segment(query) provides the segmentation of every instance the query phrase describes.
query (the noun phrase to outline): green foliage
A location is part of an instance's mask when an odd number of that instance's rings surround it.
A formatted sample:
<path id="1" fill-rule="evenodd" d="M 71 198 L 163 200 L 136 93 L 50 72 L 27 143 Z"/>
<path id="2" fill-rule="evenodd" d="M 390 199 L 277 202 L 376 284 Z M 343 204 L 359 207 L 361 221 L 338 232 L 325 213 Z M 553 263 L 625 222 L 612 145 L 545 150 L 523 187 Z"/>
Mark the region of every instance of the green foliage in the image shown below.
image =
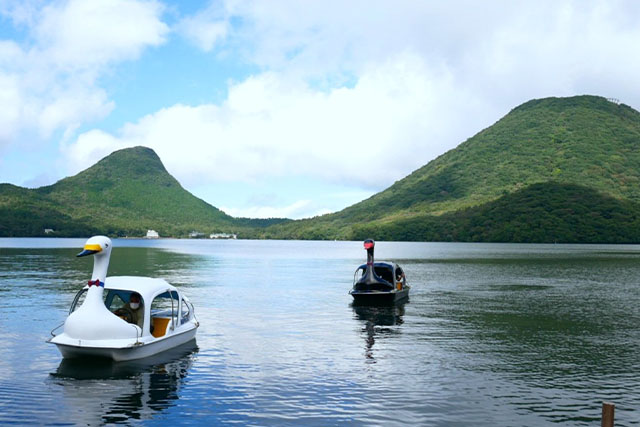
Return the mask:
<path id="1" fill-rule="evenodd" d="M 640 203 L 616 199 L 583 186 L 550 182 L 536 184 L 483 205 L 438 216 L 426 214 L 390 223 L 370 223 L 354 227 L 351 238 L 358 240 L 370 237 L 381 240 L 490 242 L 556 243 L 640 243 Z"/>
<path id="2" fill-rule="evenodd" d="M 163 237 L 185 237 L 194 230 L 207 234 L 215 231 L 233 233 L 243 236 L 251 236 L 255 234 L 254 230 L 284 220 L 237 220 L 189 193 L 168 173 L 154 151 L 144 147 L 135 147 L 114 152 L 85 171 L 49 186 L 31 190 L 9 185 L 0 186 L 0 207 L 4 207 L 3 216 L 6 220 L 0 228 L 0 236 L 42 236 L 45 228 L 53 228 L 58 236 L 82 236 L 95 232 L 115 236 L 145 236 L 147 229 L 155 229 Z"/>
<path id="3" fill-rule="evenodd" d="M 452 237 L 450 232 L 444 230 L 436 235 L 421 233 L 410 228 L 433 221 L 435 225 L 438 216 L 485 204 L 538 183 L 552 183 L 585 185 L 595 191 L 616 199 L 640 202 L 640 113 L 625 105 L 619 105 L 596 96 L 578 96 L 570 98 L 550 98 L 530 101 L 514 109 L 498 122 L 379 193 L 339 212 L 308 220 L 298 221 L 269 227 L 266 234 L 274 238 L 297 238 L 315 235 L 319 229 L 323 235 L 341 239 L 359 238 L 374 227 L 385 230 L 384 237 L 393 240 L 469 240 L 473 238 L 506 241 L 508 236 L 516 236 L 507 228 L 502 235 L 483 236 L 474 230 L 481 229 L 485 224 L 468 223 L 469 229 Z"/>
<path id="4" fill-rule="evenodd" d="M 516 108 L 496 123 L 372 197 L 336 213 L 303 220 L 233 218 L 187 192 L 165 169 L 157 155 L 148 148 L 138 147 L 117 151 L 76 176 L 64 179 L 51 186 L 30 190 L 10 185 L 0 185 L 0 236 L 41 236 L 46 228 L 53 228 L 59 235 L 78 236 L 96 232 L 119 236 L 140 236 L 153 228 L 163 236 L 186 237 L 190 231 L 234 233 L 243 238 L 314 239 L 359 239 L 371 237 L 383 240 L 421 240 L 528 242 L 640 242 L 638 218 L 640 199 L 640 113 L 625 105 L 619 105 L 596 96 L 579 96 L 570 98 L 549 98 L 530 101 Z"/>
<path id="5" fill-rule="evenodd" d="M 0 224 L 0 237 L 46 236 L 45 229 L 57 230 L 50 236 L 65 237 L 90 234 L 97 230 L 91 226 L 81 221 L 77 221 L 61 212 L 47 199 L 30 190 L 7 184 L 0 184 Z"/>

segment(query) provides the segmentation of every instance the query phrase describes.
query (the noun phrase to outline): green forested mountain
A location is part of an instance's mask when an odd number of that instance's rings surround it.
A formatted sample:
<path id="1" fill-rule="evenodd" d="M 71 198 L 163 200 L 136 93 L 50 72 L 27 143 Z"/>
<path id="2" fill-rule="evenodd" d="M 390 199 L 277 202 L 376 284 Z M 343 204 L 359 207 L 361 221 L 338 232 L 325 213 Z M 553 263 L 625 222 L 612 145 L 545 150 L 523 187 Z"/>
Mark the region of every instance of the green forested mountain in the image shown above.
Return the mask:
<path id="1" fill-rule="evenodd" d="M 518 216 L 520 197 L 540 195 L 539 188 L 567 196 L 571 190 L 603 203 L 615 203 L 630 215 L 636 215 L 640 195 L 640 113 L 627 106 L 593 96 L 579 96 L 568 98 L 550 98 L 530 101 L 516 108 L 496 123 L 374 196 L 334 214 L 269 227 L 265 237 L 358 239 L 366 235 L 375 238 L 393 240 L 451 240 L 534 241 L 610 241 L 602 237 L 587 238 L 579 227 L 603 227 L 601 219 L 585 225 L 584 211 L 573 206 L 577 201 L 569 197 L 565 202 L 565 209 L 576 212 L 573 217 L 554 209 L 549 212 L 555 221 L 573 220 L 573 233 L 554 236 L 555 231 L 536 221 L 535 212 L 523 212 L 516 224 L 498 223 L 483 232 L 467 228 L 478 226 L 469 219 L 474 215 L 483 215 L 500 205 L 503 221 Z M 495 227 L 517 227 L 522 234 L 500 233 Z M 554 199 L 540 198 L 539 203 L 559 202 Z M 546 187 L 530 187 L 547 183 Z M 440 231 L 426 232 L 427 228 Z M 611 224 L 620 218 L 611 218 Z"/>
<path id="2" fill-rule="evenodd" d="M 499 242 L 530 243 L 560 242 L 565 243 L 640 243 L 640 203 L 620 199 L 605 195 L 584 186 L 547 182 L 532 185 L 481 205 L 447 213 L 437 216 L 426 214 L 382 224 L 369 223 L 354 226 L 352 238 L 363 239 L 373 235 L 382 240 Z"/>
<path id="3" fill-rule="evenodd" d="M 61 207 L 49 199 L 40 195 L 35 191 L 8 184 L 0 184 L 0 237 L 13 236 L 24 237 L 39 236 L 43 235 L 46 228 L 58 230 L 57 236 L 77 236 L 95 233 L 96 228 L 77 219 L 72 218 L 68 215 L 62 212 Z"/>
<path id="4" fill-rule="evenodd" d="M 232 223 L 233 219 L 214 207 L 188 193 L 166 170 L 160 159 L 153 150 L 143 147 L 135 147 L 114 152 L 94 165 L 74 176 L 59 181 L 53 185 L 35 190 L 38 194 L 47 197 L 63 207 L 70 216 L 88 222 L 108 224 L 107 234 L 121 234 L 144 235 L 147 229 L 152 228 L 164 235 L 187 233 L 192 230 L 200 230 L 205 223 L 215 226 L 229 227 Z"/>
<path id="5" fill-rule="evenodd" d="M 255 227 L 264 227 L 280 220 L 250 220 L 233 218 L 186 191 L 167 171 L 154 151 L 144 146 L 118 150 L 77 175 L 63 179 L 52 185 L 31 190 L 5 184 L 0 187 L 0 214 L 7 219 L 0 227 L 0 235 L 9 236 L 42 235 L 45 228 L 54 229 L 57 235 L 87 235 L 95 232 L 119 236 L 144 236 L 147 229 L 155 229 L 162 236 L 185 236 L 192 231 L 207 233 L 215 231 L 247 234 Z"/>
<path id="6" fill-rule="evenodd" d="M 384 240 L 536 242 L 640 242 L 640 113 L 627 106 L 593 96 L 579 96 L 568 98 L 550 98 L 530 101 L 516 108 L 496 123 L 372 197 L 336 213 L 298 221 L 277 219 L 259 220 L 231 217 L 186 191 L 165 169 L 155 152 L 147 148 L 138 147 L 117 151 L 83 172 L 46 187 L 33 190 L 0 183 L 0 236 L 42 236 L 45 228 L 55 229 L 57 236 L 81 236 L 98 233 L 119 236 L 142 236 L 150 227 L 164 236 L 186 236 L 190 231 L 238 233 L 239 237 L 301 239 L 360 239 L 369 237 Z"/>

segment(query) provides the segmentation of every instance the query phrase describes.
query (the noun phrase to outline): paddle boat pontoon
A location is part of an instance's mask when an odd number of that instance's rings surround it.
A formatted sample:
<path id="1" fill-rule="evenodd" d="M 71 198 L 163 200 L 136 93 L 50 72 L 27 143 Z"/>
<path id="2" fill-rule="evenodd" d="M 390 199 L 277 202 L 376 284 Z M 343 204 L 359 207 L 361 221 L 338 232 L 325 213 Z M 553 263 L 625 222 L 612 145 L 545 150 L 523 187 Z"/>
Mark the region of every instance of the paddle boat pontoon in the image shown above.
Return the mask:
<path id="1" fill-rule="evenodd" d="M 350 292 L 354 299 L 354 303 L 375 304 L 384 304 L 400 302 L 408 298 L 410 288 L 406 283 L 406 278 L 402 269 L 398 264 L 391 262 L 374 262 L 374 252 L 375 242 L 371 239 L 364 240 L 364 247 L 367 251 L 367 263 L 358 267 L 354 275 L 354 283 L 353 288 Z"/>
<path id="2" fill-rule="evenodd" d="M 76 256 L 94 255 L 94 267 L 91 280 L 75 297 L 64 325 L 64 332 L 54 336 L 48 341 L 56 345 L 64 358 L 85 357 L 98 357 L 109 358 L 117 361 L 137 359 L 154 355 L 192 340 L 195 336 L 199 324 L 195 316 L 194 307 L 180 291 L 162 279 L 132 276 L 106 277 L 110 254 L 112 246 L 110 239 L 103 236 L 94 236 L 87 241 L 82 252 Z M 137 299 L 141 301 L 137 304 L 131 304 Z"/>

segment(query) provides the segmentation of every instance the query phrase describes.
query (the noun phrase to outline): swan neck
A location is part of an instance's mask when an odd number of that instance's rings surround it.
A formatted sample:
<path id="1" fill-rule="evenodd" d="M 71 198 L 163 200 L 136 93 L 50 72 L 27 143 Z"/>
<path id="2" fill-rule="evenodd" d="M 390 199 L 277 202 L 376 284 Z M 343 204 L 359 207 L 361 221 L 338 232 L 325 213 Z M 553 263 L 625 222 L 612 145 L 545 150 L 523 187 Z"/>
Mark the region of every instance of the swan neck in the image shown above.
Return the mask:
<path id="1" fill-rule="evenodd" d="M 103 297 L 104 287 L 102 286 L 90 286 L 87 292 L 87 295 L 83 306 L 94 306 L 98 301 L 104 305 L 103 301 Z"/>
<path id="2" fill-rule="evenodd" d="M 105 282 L 109 263 L 109 253 L 103 254 L 96 254 L 94 258 L 94 265 L 92 274 L 91 279 L 93 281 L 98 280 L 103 283 Z"/>

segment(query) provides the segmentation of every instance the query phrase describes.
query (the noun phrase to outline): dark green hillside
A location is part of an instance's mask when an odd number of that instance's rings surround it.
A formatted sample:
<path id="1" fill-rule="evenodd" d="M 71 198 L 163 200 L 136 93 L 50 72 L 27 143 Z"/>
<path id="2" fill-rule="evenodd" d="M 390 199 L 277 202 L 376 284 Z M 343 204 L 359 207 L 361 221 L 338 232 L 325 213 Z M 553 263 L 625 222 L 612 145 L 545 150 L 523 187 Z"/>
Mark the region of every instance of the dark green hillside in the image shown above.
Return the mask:
<path id="1" fill-rule="evenodd" d="M 131 235 L 144 235 L 149 228 L 155 229 L 162 235 L 176 235 L 185 234 L 192 230 L 201 230 L 207 232 L 213 227 L 231 227 L 233 219 L 216 208 L 190 194 L 167 172 L 159 158 L 153 150 L 143 147 L 136 147 L 116 151 L 93 166 L 72 177 L 66 178 L 50 186 L 39 188 L 35 192 L 48 198 L 65 209 L 70 216 L 83 222 L 96 224 L 108 234 Z"/>
<path id="2" fill-rule="evenodd" d="M 389 224 L 404 223 L 414 217 L 423 217 L 427 214 L 436 216 L 466 208 L 484 204 L 537 183 L 551 182 L 584 185 L 594 190 L 617 198 L 640 202 L 640 113 L 625 105 L 619 105 L 600 97 L 590 96 L 579 96 L 570 98 L 550 98 L 530 101 L 516 108 L 496 123 L 374 196 L 339 212 L 312 219 L 271 227 L 267 236 L 290 238 L 349 238 L 354 235 L 354 227 L 361 223 Z"/>
<path id="3" fill-rule="evenodd" d="M 186 237 L 192 230 L 207 234 L 213 232 L 235 233 L 242 237 L 256 236 L 256 231 L 269 225 L 289 221 L 281 219 L 236 219 L 231 217 L 188 192 L 168 173 L 154 151 L 144 147 L 135 147 L 117 151 L 75 176 L 66 178 L 52 185 L 33 190 L 6 184 L 0 185 L 0 236 L 43 236 L 47 228 L 55 230 L 50 236 L 83 236 L 100 233 L 115 236 L 145 236 L 147 229 L 154 229 L 165 237 Z"/>
<path id="4" fill-rule="evenodd" d="M 138 147 L 117 151 L 76 176 L 64 179 L 53 185 L 34 190 L 0 184 L 0 236 L 39 236 L 48 228 L 55 229 L 58 236 L 97 234 L 143 236 L 147 229 L 155 229 L 163 236 L 184 237 L 191 231 L 236 233 L 239 237 L 303 239 L 358 239 L 369 237 L 386 240 L 421 240 L 535 242 L 640 242 L 638 217 L 640 209 L 640 112 L 593 95 L 568 98 L 550 98 L 530 101 L 516 108 L 496 123 L 372 197 L 336 213 L 299 221 L 233 218 L 187 192 L 165 169 L 157 155 L 150 149 Z"/>
<path id="5" fill-rule="evenodd" d="M 7 237 L 38 236 L 45 236 L 44 229 L 58 230 L 52 236 L 61 237 L 92 234 L 97 230 L 90 225 L 73 219 L 59 210 L 51 201 L 31 190 L 8 184 L 0 184 L 0 236 Z"/>
<path id="6" fill-rule="evenodd" d="M 354 227 L 353 239 L 373 238 L 383 240 L 492 242 L 514 242 L 533 243 L 552 242 L 575 243 L 640 243 L 640 203 L 617 199 L 583 186 L 550 182 L 535 184 L 486 204 L 438 216 L 424 215 L 391 223 L 381 224 L 372 223 Z"/>
<path id="7" fill-rule="evenodd" d="M 495 124 L 466 141 L 360 205 L 348 209 L 360 213 L 369 210 L 380 212 L 382 207 L 391 207 L 398 210 L 442 212 L 487 201 L 535 183 L 551 181 L 581 184 L 587 183 L 591 187 L 615 196 L 640 201 L 640 113 L 624 105 L 618 105 L 599 97 L 581 96 L 570 98 L 552 98 L 530 101 L 516 108 Z"/>

